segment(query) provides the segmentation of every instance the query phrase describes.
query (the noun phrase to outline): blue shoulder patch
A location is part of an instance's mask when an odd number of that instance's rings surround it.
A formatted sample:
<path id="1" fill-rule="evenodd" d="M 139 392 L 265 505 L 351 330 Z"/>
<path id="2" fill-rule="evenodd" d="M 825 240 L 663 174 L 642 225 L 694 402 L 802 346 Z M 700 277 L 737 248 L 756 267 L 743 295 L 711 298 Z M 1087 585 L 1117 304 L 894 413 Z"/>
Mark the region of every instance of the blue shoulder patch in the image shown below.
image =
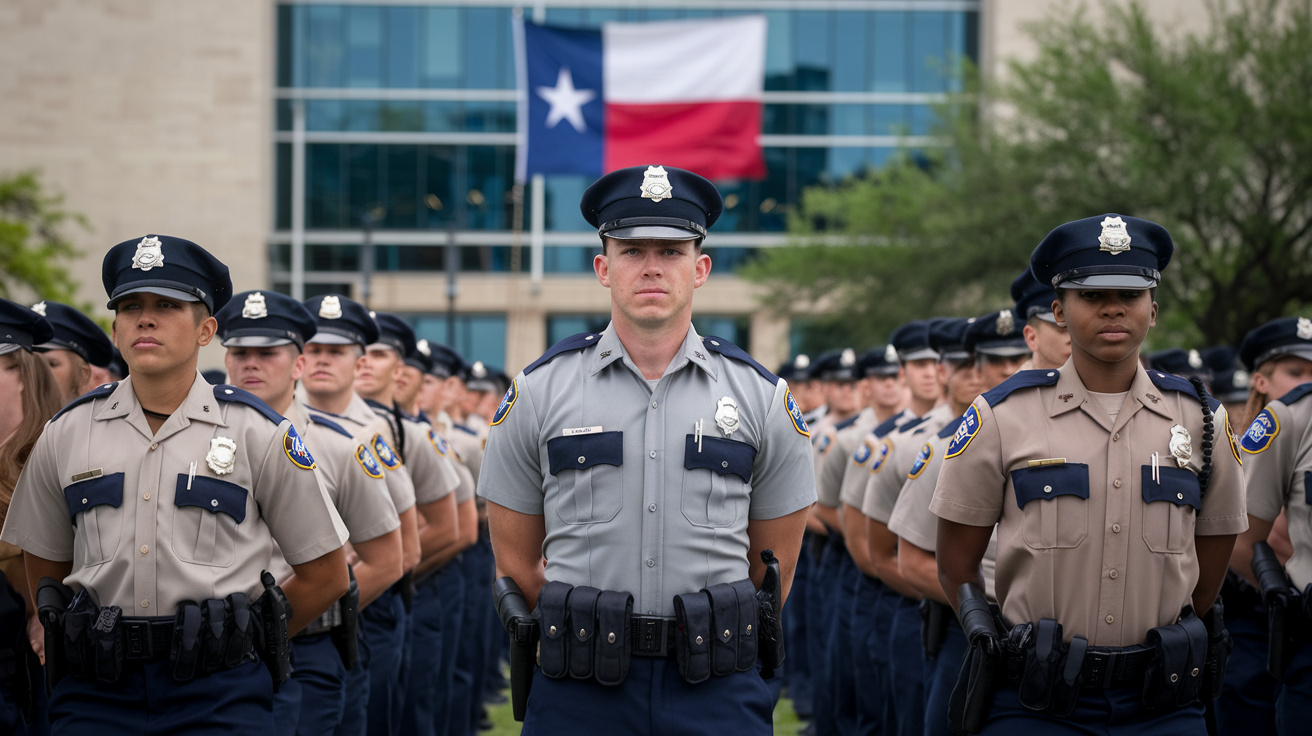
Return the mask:
<path id="1" fill-rule="evenodd" d="M 834 426 L 835 431 L 841 431 L 855 424 L 860 415 L 853 415 L 852 417 L 839 423 Z"/>
<path id="2" fill-rule="evenodd" d="M 284 421 L 284 417 L 271 409 L 265 402 L 253 394 L 237 387 L 229 385 L 216 385 L 213 389 L 214 397 L 220 401 L 241 403 L 255 409 L 277 426 Z"/>
<path id="3" fill-rule="evenodd" d="M 897 426 L 897 422 L 903 416 L 904 412 L 899 413 L 875 427 L 871 432 L 877 439 L 881 439 L 891 433 Z"/>
<path id="4" fill-rule="evenodd" d="M 51 423 L 69 411 L 78 406 L 109 395 L 117 388 L 119 382 L 112 382 L 100 386 L 71 401 L 52 417 L 50 421 Z"/>
<path id="5" fill-rule="evenodd" d="M 778 385 L 779 378 L 755 360 L 745 351 L 728 341 L 716 336 L 702 336 L 704 346 L 709 350 L 735 360 L 746 363 L 752 367 L 773 385 Z"/>
<path id="6" fill-rule="evenodd" d="M 526 375 L 549 362 L 558 356 L 566 352 L 580 350 L 597 344 L 600 338 L 598 333 L 581 333 L 566 338 L 552 346 L 540 357 L 525 368 L 523 372 Z"/>
<path id="7" fill-rule="evenodd" d="M 1300 385 L 1283 396 L 1279 400 L 1287 406 L 1289 406 L 1312 393 L 1312 382 L 1308 382 Z"/>
<path id="8" fill-rule="evenodd" d="M 1020 389 L 1055 385 L 1060 377 L 1059 371 L 1053 370 L 1027 370 L 1018 372 L 994 388 L 982 394 L 987 403 L 991 406 L 996 406 L 1006 399 L 1013 392 Z"/>
<path id="9" fill-rule="evenodd" d="M 1153 384 L 1162 391 L 1170 390 L 1180 392 L 1197 399 L 1197 394 L 1193 385 L 1190 381 L 1178 375 L 1162 373 L 1158 371 L 1149 370 L 1148 375 Z M 1213 413 L 1221 406 L 1221 402 L 1208 393 L 1204 394 Z"/>
<path id="10" fill-rule="evenodd" d="M 962 422 L 965 421 L 964 415 L 954 421 L 950 421 L 937 433 L 937 437 L 941 439 L 945 439 L 954 435 Z"/>
<path id="11" fill-rule="evenodd" d="M 351 433 L 340 425 L 334 422 L 329 420 L 322 416 L 314 414 L 310 414 L 311 423 L 321 425 L 349 438 L 354 438 Z"/>

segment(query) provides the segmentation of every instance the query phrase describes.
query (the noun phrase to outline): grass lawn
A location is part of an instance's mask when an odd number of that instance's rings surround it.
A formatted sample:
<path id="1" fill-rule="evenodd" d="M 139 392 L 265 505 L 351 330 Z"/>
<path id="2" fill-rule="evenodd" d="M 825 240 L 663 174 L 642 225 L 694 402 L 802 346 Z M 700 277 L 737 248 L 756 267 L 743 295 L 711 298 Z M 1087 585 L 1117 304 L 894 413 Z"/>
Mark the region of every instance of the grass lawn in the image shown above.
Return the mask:
<path id="1" fill-rule="evenodd" d="M 790 700 L 786 698 L 781 698 L 774 712 L 774 735 L 779 736 L 797 736 L 805 724 L 797 719 Z M 511 706 L 508 702 L 489 709 L 491 719 L 495 725 L 491 731 L 483 732 L 489 736 L 518 736 L 520 732 L 520 724 L 513 721 Z M 505 694 L 509 697 L 509 690 Z"/>

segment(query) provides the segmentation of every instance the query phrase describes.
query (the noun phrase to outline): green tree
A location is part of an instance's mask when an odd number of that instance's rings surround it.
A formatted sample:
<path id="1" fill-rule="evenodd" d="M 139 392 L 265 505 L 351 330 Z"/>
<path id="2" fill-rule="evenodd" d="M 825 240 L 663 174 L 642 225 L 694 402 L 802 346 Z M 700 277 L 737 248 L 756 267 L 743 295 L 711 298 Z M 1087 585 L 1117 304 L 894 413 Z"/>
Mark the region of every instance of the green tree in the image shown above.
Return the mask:
<path id="1" fill-rule="evenodd" d="M 1112 212 L 1155 220 L 1171 230 L 1177 249 L 1157 297 L 1163 308 L 1153 344 L 1238 342 L 1249 328 L 1312 303 L 1312 74 L 1312 0 L 1245 0 L 1210 6 L 1210 29 L 1198 35 L 1173 35 L 1153 26 L 1139 4 L 1108 4 L 1102 21 L 1092 22 L 1082 7 L 1027 28 L 1039 47 L 1033 62 L 1011 63 L 1001 81 L 981 82 L 967 64 L 962 72 L 964 92 L 940 107 L 937 131 L 945 146 L 902 152 L 884 167 L 833 186 L 810 188 L 789 225 L 799 244 L 771 251 L 746 274 L 770 287 L 770 304 L 812 299 L 859 344 L 874 342 L 903 320 L 935 314 L 972 315 L 1007 305 L 1009 283 L 1027 265 L 1029 254 L 1052 227 L 1071 220 Z"/>
<path id="2" fill-rule="evenodd" d="M 85 217 L 63 209 L 63 196 L 44 191 L 37 172 L 29 170 L 10 176 L 0 177 L 0 296 L 13 299 L 16 290 L 29 289 L 41 298 L 68 302 L 75 294 L 77 285 L 70 276 L 64 264 L 78 254 L 63 232 L 70 222 L 87 229 Z"/>

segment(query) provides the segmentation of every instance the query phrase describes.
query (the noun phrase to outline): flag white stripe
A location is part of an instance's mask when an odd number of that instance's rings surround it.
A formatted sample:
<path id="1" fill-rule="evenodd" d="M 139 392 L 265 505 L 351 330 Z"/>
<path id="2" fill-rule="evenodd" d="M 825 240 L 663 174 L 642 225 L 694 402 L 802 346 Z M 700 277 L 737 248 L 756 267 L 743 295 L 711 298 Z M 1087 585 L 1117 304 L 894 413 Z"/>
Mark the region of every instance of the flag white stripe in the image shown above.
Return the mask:
<path id="1" fill-rule="evenodd" d="M 700 19 L 643 23 L 607 23 L 602 26 L 605 99 L 608 104 L 645 104 L 761 100 L 763 87 L 767 20 L 764 15 L 750 15 L 716 19 Z"/>

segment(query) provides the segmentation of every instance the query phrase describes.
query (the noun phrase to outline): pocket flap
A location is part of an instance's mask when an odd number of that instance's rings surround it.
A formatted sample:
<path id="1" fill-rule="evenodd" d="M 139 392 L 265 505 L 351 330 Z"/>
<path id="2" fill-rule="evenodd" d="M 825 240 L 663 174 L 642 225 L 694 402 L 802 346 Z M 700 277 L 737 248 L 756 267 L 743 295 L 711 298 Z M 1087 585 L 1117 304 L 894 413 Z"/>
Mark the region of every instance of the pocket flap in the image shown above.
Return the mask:
<path id="1" fill-rule="evenodd" d="M 191 489 L 188 489 L 189 479 L 188 474 L 179 474 L 175 494 L 175 506 L 195 506 L 214 513 L 222 512 L 228 515 L 239 524 L 245 520 L 248 494 L 246 489 L 234 483 L 199 475 L 190 478 Z"/>
<path id="2" fill-rule="evenodd" d="M 1066 464 L 1021 468 L 1011 471 L 1011 475 L 1018 507 L 1023 508 L 1030 502 L 1037 499 L 1049 499 L 1065 495 L 1071 495 L 1087 500 L 1090 494 L 1088 465 L 1080 463 L 1064 463 Z"/>
<path id="3" fill-rule="evenodd" d="M 1152 465 L 1143 465 L 1141 484 L 1144 503 L 1167 501 L 1179 506 L 1188 505 L 1193 507 L 1196 511 L 1201 510 L 1201 488 L 1197 476 L 1187 469 L 1176 467 L 1158 466 L 1158 475 L 1160 482 L 1153 479 Z"/>
<path id="4" fill-rule="evenodd" d="M 581 470 L 601 464 L 620 466 L 623 461 L 622 431 L 611 431 L 592 434 L 557 437 L 547 440 L 547 447 L 551 475 L 557 475 L 564 470 Z"/>
<path id="5" fill-rule="evenodd" d="M 745 483 L 750 483 L 756 448 L 746 443 L 720 438 L 702 436 L 700 451 L 695 435 L 690 434 L 686 436 L 684 469 L 707 469 L 724 475 L 731 474 L 738 475 Z"/>
<path id="6" fill-rule="evenodd" d="M 63 490 L 72 522 L 75 526 L 78 513 L 100 505 L 108 505 L 117 509 L 122 504 L 124 473 L 120 472 L 94 478 L 67 486 Z"/>

